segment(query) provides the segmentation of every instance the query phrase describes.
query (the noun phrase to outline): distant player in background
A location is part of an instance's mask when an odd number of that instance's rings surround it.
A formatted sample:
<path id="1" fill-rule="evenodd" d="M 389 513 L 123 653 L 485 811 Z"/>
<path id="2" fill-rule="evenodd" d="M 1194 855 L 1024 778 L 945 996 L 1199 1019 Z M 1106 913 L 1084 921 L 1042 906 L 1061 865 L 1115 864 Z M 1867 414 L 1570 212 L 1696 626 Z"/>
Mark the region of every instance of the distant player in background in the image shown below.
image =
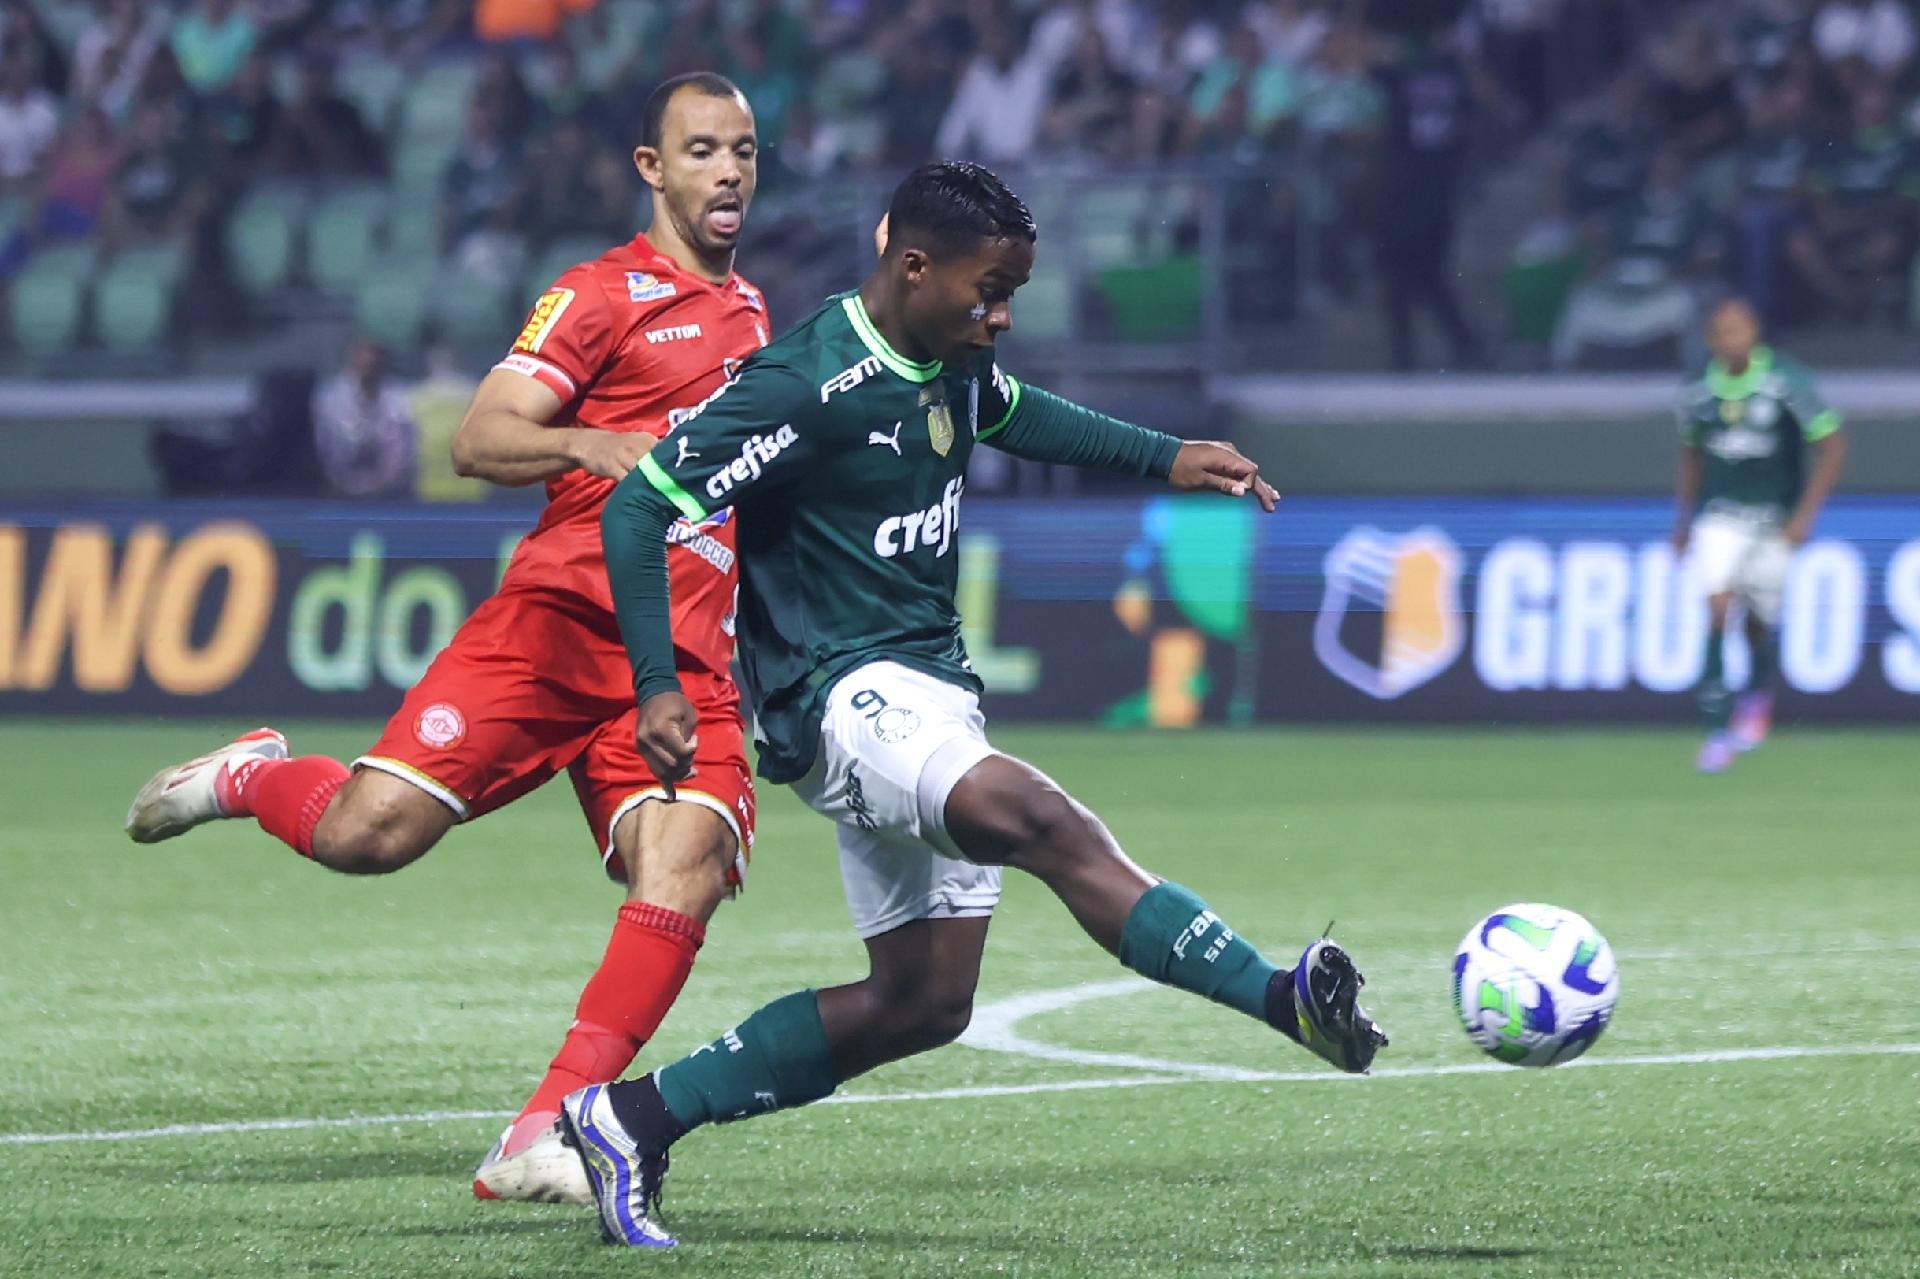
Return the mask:
<path id="1" fill-rule="evenodd" d="M 634 692 L 602 561 L 599 522 L 603 501 L 658 441 L 714 394 L 770 334 L 762 294 L 733 272 L 734 249 L 756 185 L 756 139 L 749 104 L 727 79 L 702 72 L 665 82 L 646 104 L 635 165 L 653 193 L 650 231 L 562 274 L 536 304 L 510 352 L 481 383 L 452 441 L 456 469 L 504 485 L 546 481 L 549 505 L 517 550 L 497 593 L 479 606 L 409 694 L 375 746 L 349 767 L 324 756 L 289 758 L 284 736 L 264 728 L 204 757 L 161 770 L 136 797 L 126 824 L 136 842 L 158 842 L 215 818 L 250 817 L 303 856 L 346 874 L 391 873 L 420 857 L 456 823 L 487 813 L 568 771 L 610 876 L 628 885 L 612 938 L 546 1076 L 474 1176 L 479 1198 L 586 1199 L 585 1178 L 554 1130 L 561 1097 L 580 1086 L 615 1079 L 659 1025 L 687 978 L 711 915 L 744 874 L 756 812 L 732 667 L 736 532 L 726 515 L 667 528 L 664 547 L 674 584 L 673 665 L 700 712 L 704 732 L 695 775 L 667 788 L 636 751 Z"/>
<path id="2" fill-rule="evenodd" d="M 1761 744 L 1770 729 L 1779 661 L 1778 629 L 1784 585 L 1792 552 L 1806 540 L 1842 469 L 1847 447 L 1840 416 L 1824 403 L 1808 371 L 1760 343 L 1760 327 L 1752 306 L 1734 297 L 1711 309 L 1706 337 L 1712 356 L 1701 378 L 1690 386 L 1680 412 L 1681 449 L 1677 474 L 1674 549 L 1691 553 L 1694 575 L 1709 599 L 1709 629 L 1704 668 L 1697 695 L 1708 730 L 1696 766 L 1707 774 L 1725 771 L 1739 753 Z M 1742 605 L 1752 661 L 1748 686 L 1736 699 L 1725 683 L 1723 656 L 1725 631 L 1736 601 Z"/>

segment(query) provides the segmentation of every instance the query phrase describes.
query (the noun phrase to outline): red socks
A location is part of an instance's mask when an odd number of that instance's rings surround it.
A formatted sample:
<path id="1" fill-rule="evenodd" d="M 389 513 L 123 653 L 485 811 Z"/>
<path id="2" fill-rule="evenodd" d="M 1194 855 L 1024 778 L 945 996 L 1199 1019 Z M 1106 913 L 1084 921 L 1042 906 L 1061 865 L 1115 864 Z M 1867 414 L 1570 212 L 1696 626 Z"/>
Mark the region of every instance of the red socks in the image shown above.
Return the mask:
<path id="1" fill-rule="evenodd" d="M 600 965 L 581 994 L 574 1022 L 542 1081 L 520 1112 L 520 1118 L 557 1112 L 564 1095 L 590 1084 L 613 1081 L 654 1033 L 683 988 L 705 936 L 705 926 L 694 918 L 657 906 L 629 901 L 620 909 L 613 933 Z"/>
<path id="2" fill-rule="evenodd" d="M 216 796 L 223 810 L 230 816 L 255 816 L 263 830 L 286 843 L 303 857 L 313 858 L 313 833 L 331 800 L 350 775 L 350 770 L 338 761 L 322 756 L 310 756 L 281 760 L 247 759 L 224 771 L 216 781 Z"/>

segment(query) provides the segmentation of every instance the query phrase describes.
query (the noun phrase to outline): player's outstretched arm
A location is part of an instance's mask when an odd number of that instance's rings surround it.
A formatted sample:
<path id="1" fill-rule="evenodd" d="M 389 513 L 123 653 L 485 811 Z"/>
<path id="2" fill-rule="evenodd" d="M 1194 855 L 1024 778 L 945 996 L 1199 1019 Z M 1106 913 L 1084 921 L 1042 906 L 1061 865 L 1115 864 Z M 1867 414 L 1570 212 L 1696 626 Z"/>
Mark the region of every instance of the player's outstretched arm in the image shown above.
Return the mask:
<path id="1" fill-rule="evenodd" d="M 1020 383 L 996 370 L 983 406 L 1001 409 L 999 418 L 979 433 L 981 441 L 1026 459 L 1161 478 L 1182 491 L 1215 491 L 1236 497 L 1252 494 L 1265 510 L 1273 511 L 1279 495 L 1259 474 L 1259 467 L 1227 443 L 1189 442 L 1102 414 L 1041 389 Z"/>
<path id="2" fill-rule="evenodd" d="M 636 746 L 668 790 L 687 775 L 697 742 L 695 712 L 681 689 L 675 670 L 670 620 L 671 608 L 665 537 L 680 512 L 643 472 L 635 470 L 615 488 L 602 510 L 602 541 L 615 611 L 632 669 L 636 701 L 640 709 Z"/>
<path id="3" fill-rule="evenodd" d="M 1847 455 L 1847 439 L 1845 431 L 1836 426 L 1815 440 L 1811 446 L 1815 458 L 1812 473 L 1804 487 L 1799 501 L 1783 529 L 1784 536 L 1796 547 L 1806 541 L 1821 510 L 1837 485 Z"/>
<path id="4" fill-rule="evenodd" d="M 609 479 L 623 478 L 656 443 L 655 437 L 641 432 L 614 432 L 550 425 L 564 405 L 560 397 L 544 383 L 510 369 L 495 369 L 481 382 L 450 444 L 454 471 L 508 487 L 530 484 L 579 468 Z"/>

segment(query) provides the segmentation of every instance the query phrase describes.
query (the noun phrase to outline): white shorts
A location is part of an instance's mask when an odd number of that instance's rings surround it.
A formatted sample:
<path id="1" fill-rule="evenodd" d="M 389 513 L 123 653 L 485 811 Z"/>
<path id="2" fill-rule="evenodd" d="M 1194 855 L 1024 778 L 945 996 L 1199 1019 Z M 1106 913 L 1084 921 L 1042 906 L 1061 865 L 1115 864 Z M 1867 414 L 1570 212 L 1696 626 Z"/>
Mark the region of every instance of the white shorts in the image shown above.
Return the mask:
<path id="1" fill-rule="evenodd" d="M 812 809 L 836 821 L 843 884 L 856 931 L 865 940 L 920 919 L 988 916 L 994 911 L 1001 893 L 1001 869 L 967 861 L 945 831 L 945 801 L 960 778 L 995 751 L 986 741 L 977 696 L 969 690 L 894 662 L 881 660 L 860 667 L 840 679 L 825 702 L 818 758 L 808 775 L 791 787 Z"/>
<path id="2" fill-rule="evenodd" d="M 1690 550 L 1694 578 L 1707 595 L 1730 594 L 1738 596 L 1765 625 L 1777 625 L 1792 552 L 1777 523 L 1728 514 L 1710 513 L 1699 516 L 1691 527 Z"/>

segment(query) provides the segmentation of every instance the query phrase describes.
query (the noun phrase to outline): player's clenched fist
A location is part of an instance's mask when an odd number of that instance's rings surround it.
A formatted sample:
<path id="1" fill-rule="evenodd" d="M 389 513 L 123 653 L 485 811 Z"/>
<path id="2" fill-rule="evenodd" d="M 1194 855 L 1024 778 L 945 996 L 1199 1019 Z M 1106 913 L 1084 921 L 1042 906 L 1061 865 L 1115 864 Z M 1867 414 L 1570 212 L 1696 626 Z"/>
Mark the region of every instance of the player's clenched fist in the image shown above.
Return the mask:
<path id="1" fill-rule="evenodd" d="M 635 745 L 649 767 L 674 799 L 673 784 L 686 779 L 693 771 L 692 764 L 698 746 L 696 709 L 689 699 L 677 691 L 655 694 L 639 705 Z"/>
<path id="2" fill-rule="evenodd" d="M 617 481 L 625 478 L 653 448 L 658 442 L 657 438 L 645 432 L 617 432 L 580 428 L 575 431 L 571 449 L 576 465 L 594 475 Z"/>
<path id="3" fill-rule="evenodd" d="M 1279 499 L 1277 491 L 1259 475 L 1258 465 L 1238 452 L 1230 443 L 1194 440 L 1183 444 L 1176 454 L 1168 479 L 1171 486 L 1182 491 L 1216 491 L 1236 498 L 1251 493 L 1266 512 L 1273 512 Z"/>

